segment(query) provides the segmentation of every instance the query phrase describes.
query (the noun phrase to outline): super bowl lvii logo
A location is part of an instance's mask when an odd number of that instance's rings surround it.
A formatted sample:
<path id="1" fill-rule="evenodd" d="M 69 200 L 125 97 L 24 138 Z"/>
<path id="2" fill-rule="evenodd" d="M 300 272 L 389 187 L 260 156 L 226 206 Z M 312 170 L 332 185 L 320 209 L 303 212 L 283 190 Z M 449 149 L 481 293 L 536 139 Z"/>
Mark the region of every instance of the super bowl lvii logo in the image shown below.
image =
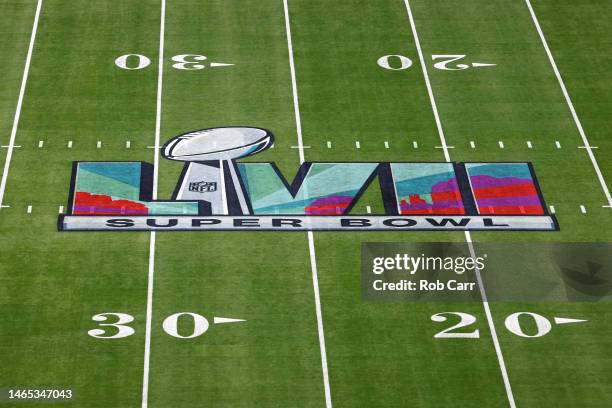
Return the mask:
<path id="1" fill-rule="evenodd" d="M 384 230 L 557 230 L 558 226 L 554 216 L 548 215 L 531 163 L 315 162 L 303 162 L 290 184 L 273 162 L 241 162 L 237 160 L 259 153 L 273 145 L 273 134 L 268 130 L 250 127 L 222 127 L 195 131 L 172 138 L 162 148 L 162 155 L 167 159 L 185 163 L 173 195 L 170 200 L 153 200 L 153 166 L 143 162 L 74 162 L 68 214 L 59 216 L 60 230 L 205 230 L 264 230 L 271 231 L 340 230 L 357 231 Z M 363 205 L 359 205 L 360 198 L 376 179 L 380 188 L 380 212 L 373 214 Z"/>

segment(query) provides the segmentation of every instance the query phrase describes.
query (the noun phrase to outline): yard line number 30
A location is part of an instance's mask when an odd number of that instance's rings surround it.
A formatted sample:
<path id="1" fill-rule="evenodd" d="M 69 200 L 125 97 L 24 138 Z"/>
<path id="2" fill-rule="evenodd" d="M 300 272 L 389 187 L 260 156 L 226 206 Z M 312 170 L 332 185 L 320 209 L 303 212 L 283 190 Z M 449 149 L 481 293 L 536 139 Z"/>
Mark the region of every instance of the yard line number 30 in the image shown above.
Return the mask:
<path id="1" fill-rule="evenodd" d="M 210 325 L 208 320 L 203 316 L 196 313 L 186 312 L 180 312 L 171 315 L 165 318 L 162 324 L 163 330 L 169 335 L 176 338 L 187 339 L 198 337 L 205 333 L 208 329 Z M 102 313 L 92 316 L 92 321 L 99 322 L 98 325 L 102 328 L 92 329 L 87 332 L 89 336 L 100 339 L 118 339 L 128 337 L 135 333 L 135 329 L 128 325 L 134 321 L 133 315 L 124 313 L 112 312 L 107 313 Z M 179 334 L 178 323 L 181 316 L 192 321 L 190 334 Z"/>
<path id="2" fill-rule="evenodd" d="M 171 67 L 181 70 L 200 70 L 206 67 L 204 61 L 208 60 L 206 56 L 197 54 L 182 54 L 171 57 L 171 59 L 174 63 Z M 125 54 L 115 59 L 115 65 L 121 69 L 130 70 L 140 70 L 146 68 L 151 64 L 151 60 L 147 56 L 139 54 Z"/>

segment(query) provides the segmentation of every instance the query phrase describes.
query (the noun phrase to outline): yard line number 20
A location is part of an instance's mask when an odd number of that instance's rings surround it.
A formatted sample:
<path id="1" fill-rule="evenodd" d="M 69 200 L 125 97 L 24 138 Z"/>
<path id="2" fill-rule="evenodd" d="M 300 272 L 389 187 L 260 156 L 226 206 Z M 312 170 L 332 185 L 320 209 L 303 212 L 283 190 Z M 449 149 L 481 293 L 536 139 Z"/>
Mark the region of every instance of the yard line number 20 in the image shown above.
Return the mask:
<path id="1" fill-rule="evenodd" d="M 492 66 L 496 64 L 476 63 L 470 63 L 468 64 L 459 62 L 468 56 L 464 54 L 435 54 L 431 56 L 432 61 L 435 61 L 433 67 L 439 70 L 450 71 L 457 71 L 486 66 Z M 395 71 L 399 71 L 407 69 L 413 65 L 413 61 L 406 56 L 394 54 L 395 55 L 387 55 L 380 57 L 377 61 L 378 66 L 385 69 Z"/>
<path id="2" fill-rule="evenodd" d="M 527 312 L 518 312 L 508 315 L 504 322 L 506 329 L 515 335 L 526 338 L 534 338 L 543 337 L 551 331 L 552 327 L 550 320 L 543 316 L 535 313 Z M 433 338 L 480 338 L 480 333 L 478 329 L 469 332 L 457 331 L 456 330 L 467 327 L 475 323 L 478 319 L 473 315 L 461 312 L 441 312 L 431 316 L 432 321 L 440 323 L 446 322 L 450 316 L 455 316 L 459 317 L 459 322 L 435 334 Z M 523 316 L 532 319 L 535 325 L 535 333 L 526 333 L 519 319 Z"/>

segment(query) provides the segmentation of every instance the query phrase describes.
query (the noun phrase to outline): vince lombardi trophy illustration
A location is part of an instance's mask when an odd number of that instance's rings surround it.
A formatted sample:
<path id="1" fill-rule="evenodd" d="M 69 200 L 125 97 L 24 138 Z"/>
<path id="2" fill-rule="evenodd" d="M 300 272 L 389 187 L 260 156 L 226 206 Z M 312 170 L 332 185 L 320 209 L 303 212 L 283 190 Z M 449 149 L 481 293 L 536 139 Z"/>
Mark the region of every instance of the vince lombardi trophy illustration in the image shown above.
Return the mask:
<path id="1" fill-rule="evenodd" d="M 248 215 L 250 212 L 235 165 L 234 160 L 256 154 L 270 147 L 273 142 L 273 134 L 267 130 L 253 127 L 220 127 L 198 130 L 177 136 L 169 140 L 162 148 L 162 155 L 167 159 L 186 162 L 174 200 L 197 200 L 202 201 L 210 205 L 210 215 Z"/>

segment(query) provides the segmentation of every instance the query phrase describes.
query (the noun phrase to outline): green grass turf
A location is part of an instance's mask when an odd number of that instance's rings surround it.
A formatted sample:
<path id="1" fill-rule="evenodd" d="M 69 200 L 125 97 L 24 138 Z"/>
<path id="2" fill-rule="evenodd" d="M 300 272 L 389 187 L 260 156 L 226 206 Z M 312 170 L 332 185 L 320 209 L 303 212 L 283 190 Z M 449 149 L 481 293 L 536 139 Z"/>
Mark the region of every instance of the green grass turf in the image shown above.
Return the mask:
<path id="1" fill-rule="evenodd" d="M 0 386 L 74 388 L 77 400 L 64 406 L 95 407 L 133 407 L 141 403 L 149 233 L 61 233 L 56 231 L 57 206 L 66 204 L 72 160 L 153 160 L 154 132 L 160 2 L 78 2 L 45 2 L 20 125 L 5 201 L 11 208 L 0 211 L 0 311 L 2 320 Z M 309 255 L 306 234 L 244 233 L 158 233 L 157 237 L 149 402 L 151 407 L 300 407 L 325 405 Z M 495 68 L 449 72 L 428 68 L 453 161 L 532 161 L 548 204 L 555 205 L 562 231 L 550 233 L 473 233 L 475 242 L 609 241 L 610 210 L 600 207 L 606 203 L 567 107 L 524 3 L 471 1 L 462 3 L 412 0 L 412 7 L 427 64 L 431 54 L 467 54 L 469 60 L 498 63 Z M 360 243 L 383 241 L 464 241 L 463 233 L 407 233 L 315 233 L 315 239 L 332 399 L 336 406 L 372 407 L 509 406 L 481 303 L 374 303 L 360 301 Z M 444 161 L 439 140 L 403 1 L 289 1 L 294 50 L 306 159 L 314 161 Z M 275 148 L 256 156 L 256 161 L 275 161 L 290 179 L 298 166 L 297 142 L 282 1 L 170 1 L 167 8 L 162 140 L 193 129 L 234 124 L 267 127 L 276 134 Z M 612 402 L 610 346 L 612 316 L 607 304 L 547 303 L 491 303 L 515 399 L 520 407 L 604 407 Z M 593 1 L 583 8 L 569 2 L 533 1 L 562 73 L 606 177 L 610 174 L 609 140 L 606 136 L 610 86 L 609 57 L 605 55 L 610 7 Z M 0 141 L 7 144 L 36 2 L 2 1 L 0 57 L 6 70 L 0 96 Z M 557 328 L 541 339 L 524 339 L 509 333 L 502 326 L 506 315 L 518 311 L 590 319 L 589 324 Z M 164 317 L 177 312 L 244 318 L 248 323 L 213 327 L 201 337 L 187 340 L 170 337 L 160 329 Z M 434 340 L 433 335 L 444 327 L 429 320 L 432 314 L 444 311 L 466 312 L 477 316 L 481 339 Z M 119 340 L 98 340 L 85 335 L 95 325 L 90 316 L 104 311 L 133 314 L 135 335 Z M 205 54 L 210 61 L 236 63 L 234 67 L 188 72 L 172 69 L 169 57 L 186 53 Z M 159 197 L 170 197 L 180 171 L 180 163 L 160 160 Z M 112 60 L 125 53 L 142 53 L 154 61 L 146 70 L 120 71 Z M 384 54 L 404 54 L 415 62 L 407 71 L 385 71 L 374 62 Z M 371 190 L 355 211 L 364 211 L 366 203 L 380 209 L 380 201 Z M 581 203 L 588 207 L 588 215 L 579 214 Z M 37 149 L 38 140 L 45 140 L 45 149 Z"/>
<path id="2" fill-rule="evenodd" d="M 145 148 L 152 139 L 155 116 L 155 93 L 156 75 L 153 70 L 140 72 L 137 80 L 114 68 L 113 60 L 126 46 L 156 56 L 159 15 L 157 2 L 124 4 L 77 2 L 47 2 L 43 7 L 18 136 L 19 149 L 15 149 L 4 201 L 12 207 L 2 210 L 0 221 L 2 251 L 0 297 L 2 303 L 1 382 L 3 387 L 65 387 L 74 389 L 76 400 L 68 406 L 128 407 L 140 405 L 148 249 L 148 236 L 144 234 L 113 236 L 105 234 L 59 234 L 56 230 L 58 206 L 66 203 L 72 160 L 145 160 L 151 158 L 151 151 Z M 92 328 L 91 315 L 108 311 L 120 311 L 135 316 L 136 335 L 117 341 L 95 341 L 86 332 Z M 19 28 L 28 42 L 36 2 L 22 3 L 19 9 L 24 26 Z M 14 58 L 14 69 L 23 70 L 24 58 Z M 135 140 L 133 150 L 123 149 L 125 139 Z M 104 150 L 95 149 L 97 139 L 105 141 Z M 37 149 L 39 139 L 45 141 L 45 149 Z M 65 148 L 69 139 L 75 141 L 72 149 Z M 31 215 L 25 212 L 29 203 L 34 209 Z M 2 2 L 2 10 L 11 2 Z"/>
<path id="3" fill-rule="evenodd" d="M 30 3 L 12 2 L 3 5 L 3 17 L 0 21 L 0 51 L 0 63 L 3 67 L 3 85 L 0 89 L 0 131 L 3 136 L 2 143 L 7 142 L 11 131 L 18 93 L 23 71 L 23 66 L 13 62 L 25 60 L 30 37 L 31 23 L 33 19 L 35 8 Z M 0 156 L 3 164 L 6 153 L 6 149 L 1 149 Z"/>

